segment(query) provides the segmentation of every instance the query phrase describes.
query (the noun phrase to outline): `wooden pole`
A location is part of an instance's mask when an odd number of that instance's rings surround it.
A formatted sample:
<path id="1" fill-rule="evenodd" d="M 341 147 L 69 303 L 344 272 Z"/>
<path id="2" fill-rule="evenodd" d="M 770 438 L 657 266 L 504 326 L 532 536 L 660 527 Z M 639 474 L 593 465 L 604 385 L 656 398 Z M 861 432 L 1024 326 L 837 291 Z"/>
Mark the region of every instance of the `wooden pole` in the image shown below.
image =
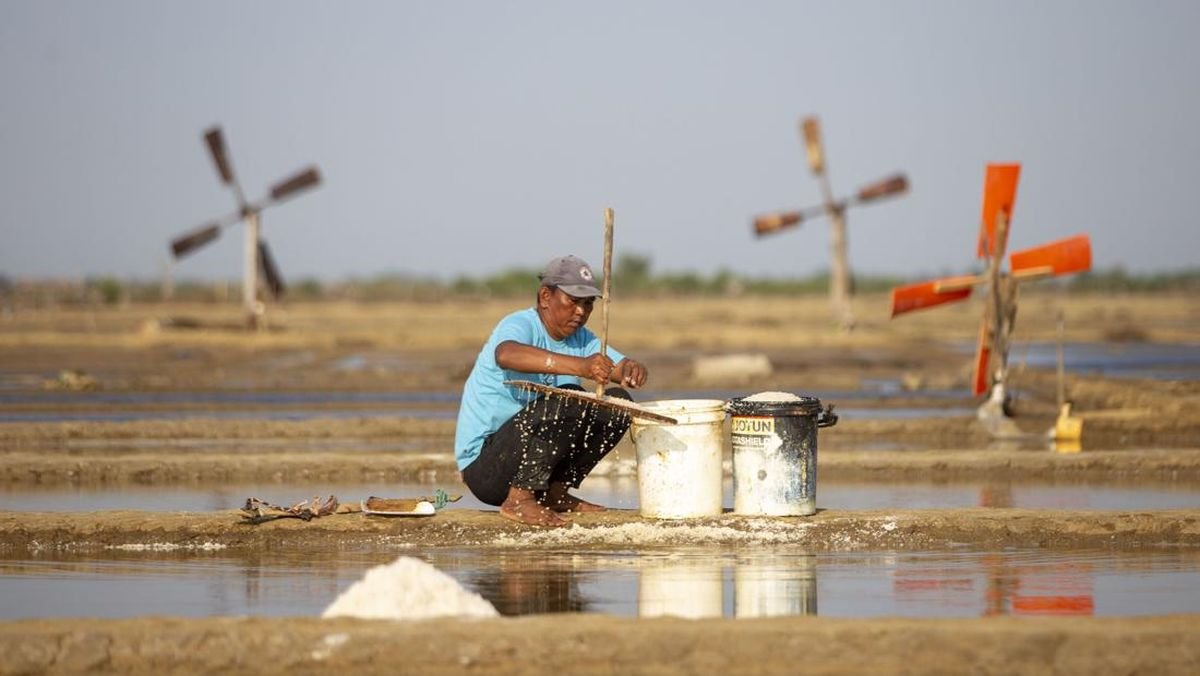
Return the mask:
<path id="1" fill-rule="evenodd" d="M 988 274 L 990 284 L 992 332 L 991 338 L 992 358 L 995 362 L 995 369 L 991 371 L 993 377 L 992 386 L 999 385 L 1002 403 L 1007 396 L 1007 372 L 1008 336 L 1011 329 L 1010 316 L 1014 308 L 1009 304 L 1016 301 L 1010 298 L 1006 288 L 1007 282 L 1001 271 L 1009 224 L 1004 212 L 999 210 L 993 239 Z"/>
<path id="2" fill-rule="evenodd" d="M 1064 313 L 1060 308 L 1057 314 L 1057 334 L 1056 357 L 1057 403 L 1060 413 L 1066 400 L 1065 387 L 1065 371 L 1063 345 L 1064 329 Z"/>
<path id="3" fill-rule="evenodd" d="M 840 329 L 850 332 L 855 324 L 850 301 L 851 291 L 850 271 L 847 250 L 847 236 L 844 209 L 835 199 L 826 168 L 823 161 L 818 169 L 814 167 L 823 197 L 823 205 L 831 224 L 830 295 L 831 310 Z"/>
<path id="4" fill-rule="evenodd" d="M 611 287 L 611 263 L 613 239 L 614 212 L 612 208 L 606 208 L 604 214 L 605 218 L 604 233 L 603 286 L 602 304 L 601 331 L 600 335 L 601 343 L 600 352 L 602 356 L 607 354 L 608 313 Z M 596 393 L 597 397 L 602 397 L 606 383 L 597 383 Z"/>
<path id="5" fill-rule="evenodd" d="M 257 328 L 259 324 L 257 301 L 258 269 L 258 242 L 260 235 L 260 226 L 259 215 L 258 211 L 248 211 L 244 217 L 244 265 L 242 291 L 243 308 L 248 326 L 252 328 Z"/>
<path id="6" fill-rule="evenodd" d="M 831 245 L 830 292 L 831 304 L 840 329 L 847 332 L 853 329 L 855 322 L 851 305 L 852 286 L 847 250 L 847 230 L 843 211 L 839 206 L 830 207 L 831 231 Z"/>

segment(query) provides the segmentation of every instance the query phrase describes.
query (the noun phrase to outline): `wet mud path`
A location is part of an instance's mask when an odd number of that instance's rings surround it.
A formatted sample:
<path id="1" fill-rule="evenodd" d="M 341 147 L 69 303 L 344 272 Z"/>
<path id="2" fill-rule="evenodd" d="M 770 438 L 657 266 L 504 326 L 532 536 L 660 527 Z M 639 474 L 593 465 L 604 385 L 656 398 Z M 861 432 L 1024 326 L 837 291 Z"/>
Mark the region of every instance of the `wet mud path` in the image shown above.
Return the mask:
<path id="1" fill-rule="evenodd" d="M 430 620 L 415 622 L 352 620 L 217 618 L 194 620 L 155 618 L 111 621 L 61 620 L 0 623 L 0 674 L 94 672 L 148 674 L 199 673 L 271 673 L 438 674 L 483 672 L 490 674 L 679 674 L 912 673 L 935 674 L 988 673 L 1190 673 L 1200 661 L 1200 615 L 1153 618 L 1044 618 L 1034 621 L 1000 617 L 962 620 L 842 620 L 812 617 L 739 620 L 628 619 L 591 615 L 483 620 Z"/>
<path id="2" fill-rule="evenodd" d="M 850 511 L 822 510 L 810 517 L 744 517 L 732 515 L 689 520 L 649 520 L 630 510 L 574 515 L 570 529 L 544 529 L 516 524 L 491 511 L 449 508 L 429 517 L 380 517 L 357 513 L 332 515 L 311 520 L 280 519 L 256 525 L 243 523 L 240 510 L 200 513 L 162 513 L 134 511 L 87 513 L 0 513 L 0 550 L 86 550 L 111 548 L 182 549 L 240 548 L 269 550 L 295 548 L 515 547 L 546 546 L 592 549 L 708 544 L 798 545 L 813 551 L 938 549 L 963 546 L 986 548 L 1014 547 L 1135 549 L 1161 546 L 1200 547 L 1200 509 L 1111 512 L 990 508 Z"/>

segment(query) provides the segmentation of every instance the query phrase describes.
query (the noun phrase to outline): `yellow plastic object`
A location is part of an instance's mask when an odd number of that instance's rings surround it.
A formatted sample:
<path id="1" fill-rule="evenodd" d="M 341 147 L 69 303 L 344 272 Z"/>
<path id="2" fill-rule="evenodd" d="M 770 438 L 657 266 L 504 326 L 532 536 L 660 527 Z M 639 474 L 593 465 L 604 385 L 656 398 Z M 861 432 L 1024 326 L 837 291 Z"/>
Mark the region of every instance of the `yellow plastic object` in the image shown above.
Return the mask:
<path id="1" fill-rule="evenodd" d="M 1056 421 L 1054 431 L 1054 436 L 1057 441 L 1077 441 L 1081 439 L 1083 422 L 1081 418 L 1075 417 L 1070 415 L 1071 409 L 1071 403 L 1064 403 L 1061 408 L 1059 416 Z"/>

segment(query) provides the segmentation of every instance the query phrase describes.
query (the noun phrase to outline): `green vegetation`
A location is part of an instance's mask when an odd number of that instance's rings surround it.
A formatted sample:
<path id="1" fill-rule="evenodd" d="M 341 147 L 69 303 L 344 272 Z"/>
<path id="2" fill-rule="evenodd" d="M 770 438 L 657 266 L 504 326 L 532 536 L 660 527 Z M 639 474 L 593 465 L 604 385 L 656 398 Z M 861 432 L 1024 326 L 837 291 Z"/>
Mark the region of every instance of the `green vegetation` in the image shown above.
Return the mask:
<path id="1" fill-rule="evenodd" d="M 1143 274 L 1131 274 L 1118 266 L 1105 271 L 1091 271 L 1077 275 L 1069 280 L 1068 286 L 1072 291 L 1113 293 L 1117 292 L 1160 292 L 1169 291 L 1192 292 L 1200 291 L 1200 268 L 1177 271 Z"/>
<path id="2" fill-rule="evenodd" d="M 286 298 L 294 302 L 345 300 L 361 302 L 416 301 L 521 297 L 532 294 L 537 272 L 535 268 L 513 268 L 483 277 L 461 276 L 448 281 L 397 273 L 327 283 L 312 277 L 290 281 Z M 653 272 L 651 257 L 625 253 L 614 261 L 615 296 L 622 297 L 653 296 L 787 296 L 828 293 L 828 272 L 821 271 L 802 277 L 747 277 L 723 269 L 709 275 L 693 272 Z M 0 307 L 44 307 L 56 305 L 115 305 L 120 303 L 160 302 L 168 291 L 161 281 L 122 280 L 109 276 L 76 281 L 15 279 L 0 272 Z M 1194 293 L 1200 290 L 1200 268 L 1150 273 L 1131 273 L 1119 267 L 1036 283 L 1028 291 L 1036 293 L 1039 287 L 1082 293 Z M 190 280 L 177 283 L 170 290 L 170 299 L 183 302 L 240 303 L 240 281 L 199 282 Z M 858 275 L 853 280 L 858 293 L 883 293 L 898 285 L 961 272 L 942 272 L 909 277 Z"/>

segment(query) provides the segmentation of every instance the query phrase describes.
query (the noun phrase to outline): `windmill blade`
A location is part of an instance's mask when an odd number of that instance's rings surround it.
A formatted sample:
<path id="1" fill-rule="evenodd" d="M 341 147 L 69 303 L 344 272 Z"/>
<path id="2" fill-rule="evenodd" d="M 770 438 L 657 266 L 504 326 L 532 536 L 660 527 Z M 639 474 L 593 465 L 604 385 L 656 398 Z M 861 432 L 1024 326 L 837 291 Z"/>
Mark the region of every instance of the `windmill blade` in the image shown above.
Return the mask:
<path id="1" fill-rule="evenodd" d="M 977 248 L 977 258 L 988 258 L 998 245 L 1002 250 L 1006 242 L 994 242 L 997 218 L 1002 213 L 1007 221 L 1011 221 L 1012 213 L 1015 201 L 1015 195 L 1020 173 L 1020 163 L 1011 164 L 990 164 L 986 167 L 984 191 L 980 230 Z"/>
<path id="2" fill-rule="evenodd" d="M 258 239 L 258 260 L 259 266 L 263 273 L 267 289 L 270 293 L 273 299 L 278 300 L 284 293 L 286 289 L 273 258 L 270 253 L 269 249 L 264 240 Z"/>
<path id="3" fill-rule="evenodd" d="M 1011 254 L 1010 259 L 1011 269 L 1015 277 L 1058 276 L 1085 271 L 1091 269 L 1091 254 L 1090 239 L 1086 234 L 1074 236 Z"/>
<path id="4" fill-rule="evenodd" d="M 803 214 L 797 210 L 790 212 L 780 212 L 758 216 L 753 220 L 753 226 L 756 236 L 762 236 L 775 233 L 786 228 L 798 226 L 803 221 Z"/>
<path id="5" fill-rule="evenodd" d="M 172 241 L 170 247 L 175 258 L 180 258 L 216 239 L 220 233 L 222 225 L 218 222 L 212 222 L 194 230 Z"/>
<path id="6" fill-rule="evenodd" d="M 900 194 L 906 192 L 908 188 L 908 182 L 905 174 L 897 174 L 864 187 L 859 190 L 856 199 L 857 203 L 867 203 L 879 199 Z"/>
<path id="7" fill-rule="evenodd" d="M 320 176 L 318 170 L 315 166 L 310 166 L 291 177 L 273 186 L 270 192 L 270 199 L 277 202 L 302 191 L 312 188 L 320 184 Z"/>
<path id="8" fill-rule="evenodd" d="M 222 130 L 218 125 L 207 130 L 204 137 L 212 158 L 223 183 L 232 187 L 235 193 L 239 208 L 244 209 L 246 205 L 243 191 L 234 174 L 224 141 Z"/>
<path id="9" fill-rule="evenodd" d="M 929 281 L 893 288 L 891 317 L 909 312 L 961 300 L 970 296 L 973 286 L 982 282 L 982 278 L 975 276 L 960 276 Z"/>
<path id="10" fill-rule="evenodd" d="M 976 396 L 987 392 L 990 380 L 990 370 L 991 348 L 989 318 L 985 315 L 980 327 L 980 331 L 977 341 L 972 379 L 972 394 Z"/>
<path id="11" fill-rule="evenodd" d="M 814 115 L 803 119 L 801 123 L 802 135 L 805 141 L 807 160 L 813 173 L 820 175 L 824 170 L 824 160 L 819 121 Z"/>

